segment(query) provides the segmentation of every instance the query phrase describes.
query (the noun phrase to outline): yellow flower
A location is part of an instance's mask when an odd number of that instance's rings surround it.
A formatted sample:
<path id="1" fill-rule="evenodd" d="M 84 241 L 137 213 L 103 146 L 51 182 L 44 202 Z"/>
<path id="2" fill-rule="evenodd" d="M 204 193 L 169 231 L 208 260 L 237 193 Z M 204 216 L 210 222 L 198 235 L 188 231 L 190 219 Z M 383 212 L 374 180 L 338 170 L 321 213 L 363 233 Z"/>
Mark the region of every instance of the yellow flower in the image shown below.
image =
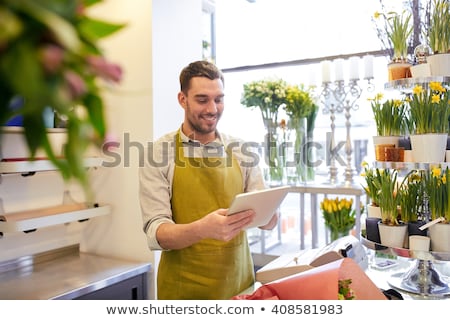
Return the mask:
<path id="1" fill-rule="evenodd" d="M 440 101 L 440 96 L 436 94 L 433 94 L 431 98 L 432 103 L 439 103 Z"/>
<path id="2" fill-rule="evenodd" d="M 444 92 L 447 90 L 442 86 L 443 85 L 439 82 L 430 82 L 429 86 L 431 90 L 435 91 Z"/>
<path id="3" fill-rule="evenodd" d="M 436 167 L 432 168 L 432 176 L 436 178 L 440 176 L 441 174 L 441 168 L 439 167 Z"/>
<path id="4" fill-rule="evenodd" d="M 416 85 L 413 89 L 413 93 L 417 95 L 421 94 L 424 91 L 422 86 L 418 85 Z"/>
<path id="5" fill-rule="evenodd" d="M 377 11 L 374 13 L 374 18 L 377 19 L 382 15 L 382 14 Z"/>

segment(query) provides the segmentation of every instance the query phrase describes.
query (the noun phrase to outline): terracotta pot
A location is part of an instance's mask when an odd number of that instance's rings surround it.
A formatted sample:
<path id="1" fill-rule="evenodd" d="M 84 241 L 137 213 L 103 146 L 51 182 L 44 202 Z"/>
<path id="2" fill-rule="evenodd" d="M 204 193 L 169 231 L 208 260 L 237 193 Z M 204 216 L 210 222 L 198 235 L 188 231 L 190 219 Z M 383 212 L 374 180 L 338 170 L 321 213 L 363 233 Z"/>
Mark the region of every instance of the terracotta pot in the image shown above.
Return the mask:
<path id="1" fill-rule="evenodd" d="M 410 69 L 411 65 L 411 63 L 405 62 L 393 62 L 389 64 L 388 65 L 388 80 L 391 81 L 407 78 L 411 77 Z"/>

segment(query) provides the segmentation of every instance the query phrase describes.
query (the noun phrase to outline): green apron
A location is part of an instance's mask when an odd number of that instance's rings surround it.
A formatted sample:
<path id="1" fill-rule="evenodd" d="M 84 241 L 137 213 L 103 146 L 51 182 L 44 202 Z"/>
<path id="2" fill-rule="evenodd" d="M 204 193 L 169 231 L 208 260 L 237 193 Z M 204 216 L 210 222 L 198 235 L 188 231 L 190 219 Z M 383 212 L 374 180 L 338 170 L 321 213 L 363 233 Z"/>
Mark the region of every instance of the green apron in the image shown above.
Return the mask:
<path id="1" fill-rule="evenodd" d="M 205 239 L 189 247 L 179 250 L 162 251 L 157 278 L 158 299 L 164 300 L 169 299 L 183 300 L 192 299 L 198 300 L 211 299 L 228 299 L 248 288 L 254 283 L 253 263 L 248 244 L 246 232 L 242 231 L 238 235 L 228 242 L 211 239 Z M 219 208 L 228 208 L 235 195 L 243 191 L 242 176 L 239 165 L 235 158 L 227 152 L 228 159 L 232 159 L 232 166 L 227 166 L 227 158 L 185 158 L 179 132 L 176 137 L 176 164 L 174 172 L 172 200 L 171 201 L 174 223 L 184 224 L 192 222 Z"/>

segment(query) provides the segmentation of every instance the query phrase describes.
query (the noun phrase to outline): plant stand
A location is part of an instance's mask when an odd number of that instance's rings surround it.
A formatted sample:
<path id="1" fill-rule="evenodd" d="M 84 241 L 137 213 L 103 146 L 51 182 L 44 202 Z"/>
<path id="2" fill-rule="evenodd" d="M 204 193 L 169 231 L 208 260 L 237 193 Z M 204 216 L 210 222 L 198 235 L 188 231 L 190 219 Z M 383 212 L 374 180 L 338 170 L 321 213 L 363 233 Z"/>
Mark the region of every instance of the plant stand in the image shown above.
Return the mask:
<path id="1" fill-rule="evenodd" d="M 390 285 L 399 289 L 412 293 L 430 296 L 438 295 L 441 296 L 450 294 L 449 280 L 440 274 L 434 267 L 432 261 L 418 259 L 412 267 L 405 273 L 397 273 L 392 275 L 388 281 Z"/>

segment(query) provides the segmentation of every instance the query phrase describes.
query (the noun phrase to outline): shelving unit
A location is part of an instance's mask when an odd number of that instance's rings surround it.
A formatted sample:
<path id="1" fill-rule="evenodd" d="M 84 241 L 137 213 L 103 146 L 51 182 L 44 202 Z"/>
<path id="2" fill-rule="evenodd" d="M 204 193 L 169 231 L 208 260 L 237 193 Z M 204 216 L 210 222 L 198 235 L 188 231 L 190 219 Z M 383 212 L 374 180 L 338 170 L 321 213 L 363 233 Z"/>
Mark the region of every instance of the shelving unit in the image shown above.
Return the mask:
<path id="1" fill-rule="evenodd" d="M 104 205 L 102 206 L 94 207 L 76 211 L 66 212 L 33 218 L 24 219 L 22 220 L 4 221 L 0 221 L 0 232 L 5 233 L 24 232 L 41 228 L 55 225 L 68 223 L 76 221 L 81 221 L 95 217 L 106 215 L 110 213 L 111 209 L 109 205 Z"/>
<path id="2" fill-rule="evenodd" d="M 49 160 L 36 160 L 32 161 L 0 161 L 0 174 L 28 173 L 32 172 L 49 171 L 53 171 L 57 169 L 53 163 Z M 84 159 L 85 167 L 89 168 L 94 167 L 101 167 L 104 159 L 100 157 L 92 157 Z"/>
<path id="3" fill-rule="evenodd" d="M 389 278 L 388 282 L 391 286 L 404 291 L 429 297 L 441 297 L 450 295 L 450 279 L 441 275 L 435 268 L 434 264 L 440 262 L 446 262 L 450 261 L 450 252 L 417 251 L 406 248 L 399 248 L 389 247 L 382 244 L 371 241 L 361 235 L 361 241 L 363 245 L 372 250 L 393 256 L 413 259 L 415 262 L 411 268 L 405 272 L 401 272 L 394 274 Z M 411 78 L 396 80 L 385 84 L 385 90 L 396 90 L 403 94 L 411 94 L 413 88 L 417 85 L 427 88 L 430 82 L 439 82 L 448 87 L 450 84 L 450 76 L 440 77 Z M 437 166 L 446 169 L 450 164 L 449 162 L 428 163 L 418 162 L 389 162 L 377 161 L 373 164 L 375 168 L 388 169 L 392 169 L 404 173 L 414 170 L 421 170 L 428 171 Z"/>
<path id="4" fill-rule="evenodd" d="M 4 233 L 25 232 L 33 231 L 40 228 L 68 223 L 76 221 L 83 221 L 95 217 L 106 215 L 110 213 L 111 209 L 109 205 L 95 205 L 91 207 L 73 207 L 77 209 L 72 211 L 62 210 L 64 212 L 58 213 L 58 206 L 48 209 L 52 212 L 46 215 L 38 214 L 34 217 L 29 215 L 22 219 L 13 219 L 10 221 L 2 221 L 1 216 L 4 212 L 0 197 L 0 238 Z M 6 174 L 16 174 L 29 175 L 36 172 L 53 171 L 58 169 L 50 160 L 42 160 L 26 161 L 18 160 L 16 161 L 0 161 L 0 176 Z M 84 160 L 86 168 L 98 167 L 102 166 L 103 157 L 91 157 Z"/>

